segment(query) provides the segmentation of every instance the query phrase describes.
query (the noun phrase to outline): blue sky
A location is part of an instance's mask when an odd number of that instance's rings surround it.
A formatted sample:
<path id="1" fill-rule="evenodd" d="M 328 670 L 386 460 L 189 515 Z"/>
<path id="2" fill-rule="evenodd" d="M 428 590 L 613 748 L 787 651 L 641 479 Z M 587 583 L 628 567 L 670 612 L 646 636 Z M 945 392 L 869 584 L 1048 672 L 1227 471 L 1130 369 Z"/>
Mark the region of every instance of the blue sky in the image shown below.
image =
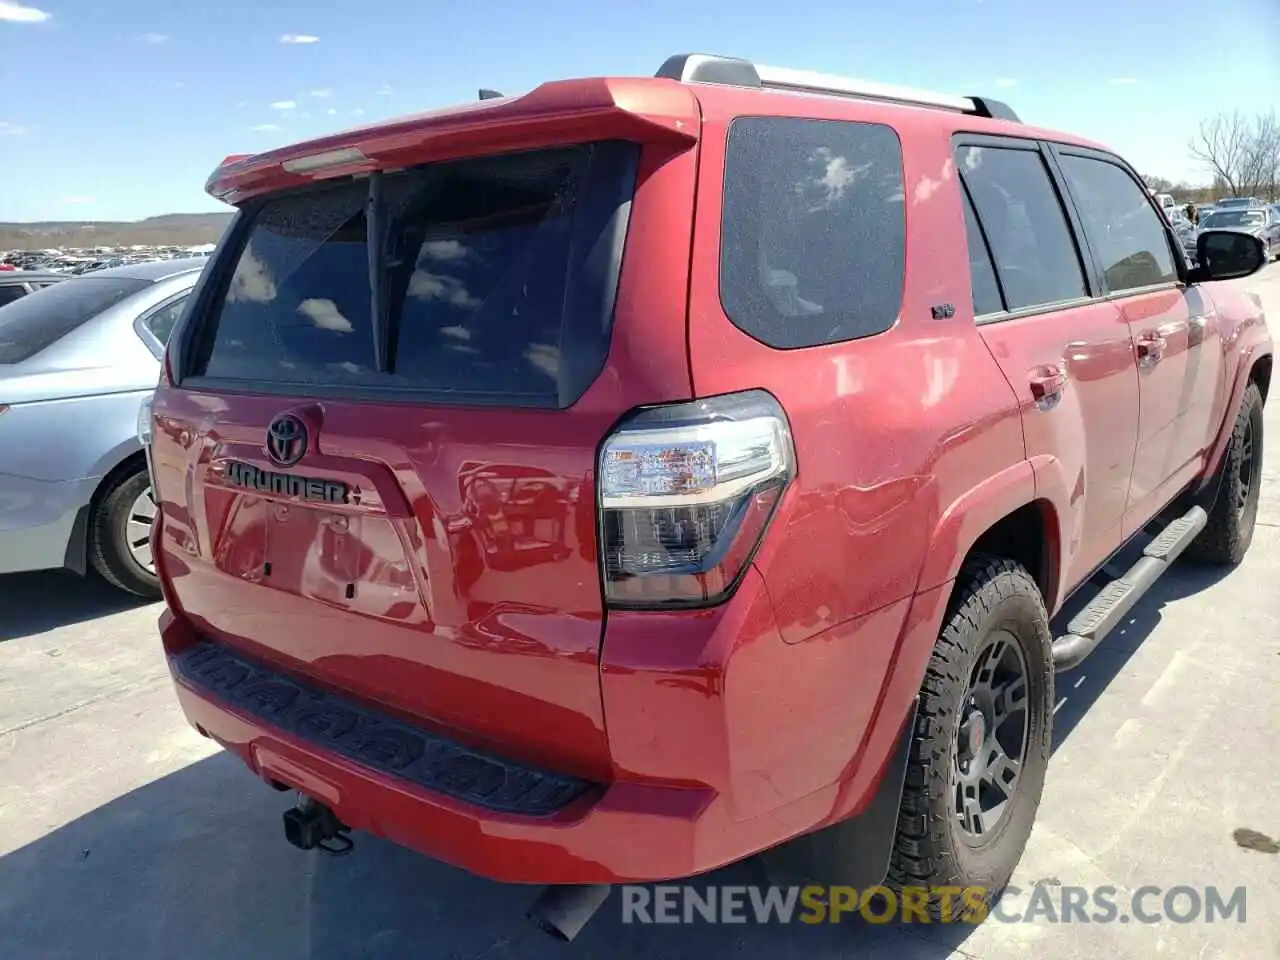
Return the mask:
<path id="1" fill-rule="evenodd" d="M 1280 106 L 1280 0 L 908 0 L 791 0 L 640 0 L 399 0 L 269 0 L 204 3 L 187 0 L 0 0 L 0 220 L 119 219 L 221 208 L 201 190 L 209 171 L 228 153 L 251 152 L 382 118 L 472 99 L 479 85 L 517 93 L 547 79 L 579 75 L 649 74 L 671 53 L 692 51 L 740 55 L 768 63 L 1005 99 L 1028 121 L 1089 136 L 1119 150 L 1144 172 L 1208 182 L 1185 146 L 1201 117 L 1223 109 L 1264 110 Z"/>

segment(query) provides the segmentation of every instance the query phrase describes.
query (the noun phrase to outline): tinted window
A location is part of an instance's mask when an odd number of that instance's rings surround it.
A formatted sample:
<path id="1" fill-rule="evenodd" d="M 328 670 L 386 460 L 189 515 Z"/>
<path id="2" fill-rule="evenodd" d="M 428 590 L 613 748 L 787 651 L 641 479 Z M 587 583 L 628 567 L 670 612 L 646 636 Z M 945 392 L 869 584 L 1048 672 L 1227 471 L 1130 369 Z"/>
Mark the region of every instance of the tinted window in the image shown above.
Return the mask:
<path id="1" fill-rule="evenodd" d="M 1105 161 L 1063 154 L 1061 166 L 1080 215 L 1089 244 L 1103 269 L 1108 290 L 1121 291 L 1174 281 L 1178 275 L 1166 232 L 1159 215 L 1151 206 L 1145 192 L 1123 168 Z"/>
<path id="2" fill-rule="evenodd" d="M 187 302 L 188 296 L 183 296 L 177 300 L 160 308 L 149 316 L 145 321 L 146 326 L 161 344 L 166 344 L 176 323 L 180 318 Z"/>
<path id="3" fill-rule="evenodd" d="M 723 203 L 720 296 L 727 315 L 743 331 L 773 347 L 790 348 L 844 341 L 883 332 L 895 322 L 901 304 L 905 242 L 904 194 L 900 143 L 894 130 L 884 125 L 800 119 L 744 118 L 733 122 L 728 138 Z"/>
<path id="4" fill-rule="evenodd" d="M 24 286 L 20 284 L 9 284 L 5 285 L 0 285 L 0 307 L 11 303 L 26 295 L 27 292 Z"/>
<path id="5" fill-rule="evenodd" d="M 985 230 L 1010 310 L 1016 310 L 1080 298 L 1088 294 L 1077 251 L 1055 187 L 1039 153 L 1027 150 L 966 146 L 957 150 L 957 162 Z"/>
<path id="6" fill-rule="evenodd" d="M 150 281 L 121 277 L 79 277 L 60 282 L 25 297 L 0 309 L 0 363 L 14 363 L 22 361 L 49 346 L 105 310 L 150 285 Z"/>
<path id="7" fill-rule="evenodd" d="M 999 287 L 985 239 L 982 234 L 970 200 L 966 193 L 963 198 L 967 243 L 971 272 L 971 278 L 974 313 L 978 316 L 999 312 L 1004 309 Z"/>
<path id="8" fill-rule="evenodd" d="M 256 213 L 195 373 L 223 379 L 431 394 L 436 401 L 495 402 L 549 406 L 570 404 L 600 371 L 607 352 L 621 241 L 634 180 L 635 147 L 627 144 L 598 144 L 424 166 L 383 178 L 381 213 L 384 258 L 378 276 L 384 283 L 389 350 L 383 371 L 378 371 L 364 181 L 272 199 Z"/>

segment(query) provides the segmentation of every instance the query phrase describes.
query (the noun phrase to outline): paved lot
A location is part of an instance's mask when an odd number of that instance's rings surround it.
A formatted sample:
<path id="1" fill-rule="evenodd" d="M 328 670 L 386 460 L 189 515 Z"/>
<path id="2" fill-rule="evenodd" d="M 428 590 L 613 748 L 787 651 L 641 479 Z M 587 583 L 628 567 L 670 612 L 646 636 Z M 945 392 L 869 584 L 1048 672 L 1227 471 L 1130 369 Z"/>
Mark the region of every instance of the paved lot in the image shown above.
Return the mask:
<path id="1" fill-rule="evenodd" d="M 1246 923 L 986 924 L 978 928 L 799 927 L 645 927 L 622 924 L 616 897 L 572 947 L 559 946 L 529 929 L 521 918 L 531 891 L 479 880 L 374 839 L 360 836 L 355 854 L 342 860 L 319 858 L 285 846 L 278 821 L 288 797 L 274 793 L 187 728 L 175 706 L 154 633 L 157 608 L 130 606 L 102 587 L 57 574 L 0 578 L 0 957 L 251 958 L 647 956 L 667 958 L 770 957 L 1002 958 L 1153 957 L 1241 960 L 1280 957 L 1280 856 L 1238 846 L 1232 833 L 1242 828 L 1280 838 L 1280 767 L 1275 750 L 1280 711 L 1280 405 L 1272 398 L 1264 499 L 1253 549 L 1243 566 L 1225 577 L 1189 567 L 1176 569 L 1137 607 L 1131 622 L 1062 685 L 1055 756 L 1037 829 L 1014 883 L 1024 888 L 1111 885 L 1123 892 L 1146 885 L 1248 887 Z M 1279 264 L 1249 283 L 1266 298 L 1274 329 L 1280 326 Z M 753 870 L 740 865 L 706 881 L 754 883 Z"/>

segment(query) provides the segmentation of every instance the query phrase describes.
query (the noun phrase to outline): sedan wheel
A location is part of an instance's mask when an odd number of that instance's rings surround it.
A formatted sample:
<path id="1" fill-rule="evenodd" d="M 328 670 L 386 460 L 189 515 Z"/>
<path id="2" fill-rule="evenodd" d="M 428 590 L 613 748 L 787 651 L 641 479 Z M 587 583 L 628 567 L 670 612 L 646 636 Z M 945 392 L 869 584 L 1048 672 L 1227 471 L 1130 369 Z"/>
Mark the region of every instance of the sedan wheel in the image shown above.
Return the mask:
<path id="1" fill-rule="evenodd" d="M 157 510 L 152 488 L 149 484 L 144 492 L 135 499 L 126 519 L 125 536 L 131 557 L 145 571 L 154 573 L 154 565 L 150 541 L 150 537 Z"/>

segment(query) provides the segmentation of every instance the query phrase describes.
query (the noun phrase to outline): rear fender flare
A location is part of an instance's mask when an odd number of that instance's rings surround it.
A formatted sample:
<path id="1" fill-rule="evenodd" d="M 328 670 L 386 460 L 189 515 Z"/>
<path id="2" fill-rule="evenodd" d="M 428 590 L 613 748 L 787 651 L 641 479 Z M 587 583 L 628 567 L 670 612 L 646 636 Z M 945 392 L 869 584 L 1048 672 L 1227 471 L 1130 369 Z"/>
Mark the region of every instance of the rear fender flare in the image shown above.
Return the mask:
<path id="1" fill-rule="evenodd" d="M 1042 575 L 1045 607 L 1052 617 L 1063 601 L 1063 573 L 1068 570 L 1077 545 L 1075 540 L 1079 531 L 1073 527 L 1079 514 L 1073 508 L 1073 502 L 1082 498 L 1082 493 L 1074 496 L 1072 491 L 1083 490 L 1082 477 L 1078 470 L 1076 479 L 1071 479 L 1063 462 L 1052 455 L 1039 455 L 1030 459 L 1035 477 L 1036 500 L 1042 509 L 1047 569 L 1031 573 Z"/>
<path id="2" fill-rule="evenodd" d="M 1218 428 L 1216 438 L 1209 452 L 1200 484 L 1196 488 L 1196 493 L 1200 495 L 1216 492 L 1215 482 L 1233 432 L 1236 419 L 1246 388 L 1251 380 L 1253 371 L 1259 362 L 1272 356 L 1272 347 L 1269 339 L 1260 339 L 1242 350 L 1240 361 L 1237 366 L 1229 402 L 1225 406 L 1223 419 Z"/>
<path id="3" fill-rule="evenodd" d="M 931 535 L 917 586 L 917 593 L 927 591 L 956 578 L 967 555 L 980 536 L 1009 514 L 1036 499 L 1036 474 L 1031 461 L 1022 460 L 995 473 L 954 500 L 942 514 Z"/>

